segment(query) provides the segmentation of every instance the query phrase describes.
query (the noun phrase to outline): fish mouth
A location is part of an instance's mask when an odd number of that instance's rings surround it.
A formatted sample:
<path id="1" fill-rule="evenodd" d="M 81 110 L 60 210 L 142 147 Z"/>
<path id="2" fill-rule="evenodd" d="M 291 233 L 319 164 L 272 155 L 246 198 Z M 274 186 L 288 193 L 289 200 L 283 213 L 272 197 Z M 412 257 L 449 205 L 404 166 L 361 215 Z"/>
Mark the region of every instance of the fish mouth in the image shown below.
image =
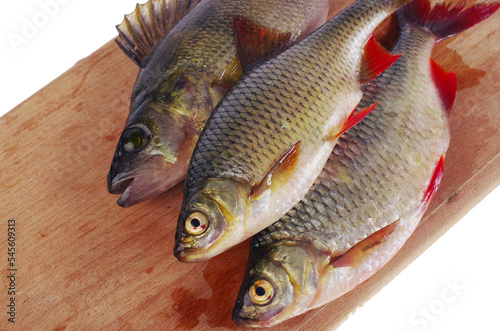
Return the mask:
<path id="1" fill-rule="evenodd" d="M 193 242 L 179 242 L 179 241 L 175 243 L 174 251 L 174 255 L 178 260 L 179 262 L 188 263 L 197 262 L 201 262 L 206 261 L 219 254 L 225 251 L 225 249 L 220 250 L 217 246 L 215 249 L 211 245 L 205 248 L 201 248 L 193 247 Z"/>
<path id="2" fill-rule="evenodd" d="M 178 260 L 180 262 L 186 263 L 201 262 L 205 261 L 218 254 L 218 252 L 214 252 L 209 249 L 201 249 L 193 247 L 191 243 L 176 242 L 174 249 L 174 255 Z"/>
<path id="3" fill-rule="evenodd" d="M 176 244 L 174 250 L 174 256 L 181 262 L 188 263 L 193 262 L 197 262 L 199 259 L 199 255 L 194 254 L 192 253 L 193 249 L 186 245 L 181 243 L 182 244 Z"/>
<path id="4" fill-rule="evenodd" d="M 166 191 L 180 182 L 183 178 L 182 173 L 180 176 L 161 155 L 155 155 L 148 158 L 129 171 L 120 173 L 113 178 L 111 171 L 108 175 L 108 191 L 112 194 L 122 194 L 117 202 L 120 207 L 129 207 L 154 197 Z"/>

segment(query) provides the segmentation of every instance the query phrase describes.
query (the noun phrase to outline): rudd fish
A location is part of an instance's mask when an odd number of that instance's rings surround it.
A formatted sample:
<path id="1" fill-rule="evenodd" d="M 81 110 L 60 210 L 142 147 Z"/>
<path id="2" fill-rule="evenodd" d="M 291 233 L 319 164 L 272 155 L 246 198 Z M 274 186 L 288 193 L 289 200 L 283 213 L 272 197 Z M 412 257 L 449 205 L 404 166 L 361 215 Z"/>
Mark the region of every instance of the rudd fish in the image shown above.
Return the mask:
<path id="1" fill-rule="evenodd" d="M 233 313 L 233 319 L 242 327 L 268 327 L 327 303 L 350 290 L 380 269 L 401 247 L 416 227 L 438 187 L 443 173 L 444 158 L 449 142 L 448 114 L 454 101 L 456 89 L 456 75 L 446 72 L 429 57 L 435 43 L 470 27 L 492 14 L 500 5 L 477 5 L 465 10 L 463 3 L 456 6 L 438 5 L 431 10 L 428 0 L 418 0 L 397 11 L 401 29 L 399 39 L 392 52 L 403 55 L 394 65 L 364 87 L 364 95 L 360 108 L 379 100 L 378 106 L 360 123 L 341 137 L 321 174 L 305 198 L 277 222 L 253 237 L 247 271 Z"/>
<path id="2" fill-rule="evenodd" d="M 260 48 L 271 52 L 308 34 L 326 21 L 331 0 L 181 0 L 152 0 L 140 6 L 118 26 L 119 35 L 117 42 L 129 57 L 141 67 L 131 98 L 130 113 L 117 147 L 108 176 L 108 191 L 113 194 L 121 194 L 118 205 L 127 207 L 153 197 L 169 189 L 184 178 L 193 149 L 201 131 L 213 108 L 242 73 L 242 66 L 249 66 L 253 60 L 265 57 L 267 53 L 252 54 L 243 58 L 237 55 L 234 28 L 239 34 L 240 43 L 265 43 L 252 38 L 266 27 L 268 33 L 277 43 L 270 43 Z"/>
<path id="3" fill-rule="evenodd" d="M 305 195 L 326 162 L 340 134 L 353 125 L 375 105 L 368 106 L 365 111 L 349 117 L 361 99 L 361 82 L 370 80 L 398 58 L 380 49 L 369 37 L 376 26 L 407 0 L 359 0 L 306 38 L 278 55 L 255 67 L 239 81 L 220 103 L 207 123 L 193 154 L 186 179 L 183 205 L 178 221 L 174 252 L 179 261 L 188 262 L 206 260 L 241 242 L 277 220 Z"/>

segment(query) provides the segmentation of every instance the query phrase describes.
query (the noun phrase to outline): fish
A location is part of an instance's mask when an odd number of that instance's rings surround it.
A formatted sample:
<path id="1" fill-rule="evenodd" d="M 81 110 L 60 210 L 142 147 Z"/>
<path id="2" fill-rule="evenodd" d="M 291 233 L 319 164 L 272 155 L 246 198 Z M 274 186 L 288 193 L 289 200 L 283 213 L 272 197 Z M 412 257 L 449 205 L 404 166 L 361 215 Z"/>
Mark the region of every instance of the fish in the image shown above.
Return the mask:
<path id="1" fill-rule="evenodd" d="M 308 36 L 285 50 L 252 67 L 222 99 L 207 122 L 193 153 L 186 178 L 183 202 L 178 220 L 174 254 L 180 262 L 194 262 L 208 260 L 250 237 L 279 219 L 305 195 L 320 172 L 340 135 L 354 125 L 374 107 L 375 103 L 366 107 L 363 112 L 352 115 L 362 96 L 361 84 L 373 78 L 399 58 L 385 51 L 373 39 L 372 32 L 377 25 L 408 0 L 360 0 L 346 9 Z"/>
<path id="2" fill-rule="evenodd" d="M 132 14 L 126 15 L 124 20 L 117 28 L 119 32 L 117 43 L 127 56 L 139 66 L 140 70 L 131 95 L 130 111 L 115 151 L 107 178 L 108 191 L 112 194 L 120 194 L 118 205 L 128 207 L 157 196 L 183 181 L 196 142 L 213 109 L 250 64 L 301 39 L 325 22 L 335 0 L 278 0 L 274 1 L 258 0 L 152 0 L 137 6 Z M 238 44 L 265 43 L 251 38 L 263 30 L 271 37 L 270 43 L 260 47 L 263 53 L 238 55 Z M 235 36 L 235 28 L 240 35 Z"/>
<path id="3" fill-rule="evenodd" d="M 444 162 L 450 139 L 449 116 L 456 94 L 457 79 L 455 74 L 447 72 L 430 57 L 435 43 L 452 36 L 478 23 L 492 14 L 499 8 L 499 4 L 479 4 L 465 9 L 463 1 L 455 6 L 437 4 L 432 9 L 428 0 L 416 0 L 397 11 L 400 28 L 399 38 L 391 52 L 401 54 L 401 58 L 379 76 L 364 86 L 359 109 L 378 100 L 378 106 L 356 126 L 341 136 L 325 167 L 304 199 L 278 221 L 252 238 L 247 268 L 233 311 L 233 320 L 241 327 L 269 327 L 333 301 L 370 277 L 392 258 L 414 231 L 436 192 L 443 176 Z"/>

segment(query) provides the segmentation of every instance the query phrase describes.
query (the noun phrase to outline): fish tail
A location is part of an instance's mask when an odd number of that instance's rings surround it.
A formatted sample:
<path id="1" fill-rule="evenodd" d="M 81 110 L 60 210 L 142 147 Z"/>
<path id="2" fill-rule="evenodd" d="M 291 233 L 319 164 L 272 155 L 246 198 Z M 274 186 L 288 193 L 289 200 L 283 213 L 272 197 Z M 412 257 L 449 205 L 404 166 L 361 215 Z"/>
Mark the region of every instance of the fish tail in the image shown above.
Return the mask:
<path id="1" fill-rule="evenodd" d="M 429 0 L 414 0 L 397 12 L 398 16 L 400 22 L 404 21 L 413 25 L 423 27 L 434 34 L 437 42 L 455 35 L 477 24 L 490 16 L 500 7 L 500 3 L 496 2 L 479 4 L 476 4 L 466 9 L 466 2 L 463 1 L 454 6 L 450 4 L 437 4 L 432 9 Z"/>

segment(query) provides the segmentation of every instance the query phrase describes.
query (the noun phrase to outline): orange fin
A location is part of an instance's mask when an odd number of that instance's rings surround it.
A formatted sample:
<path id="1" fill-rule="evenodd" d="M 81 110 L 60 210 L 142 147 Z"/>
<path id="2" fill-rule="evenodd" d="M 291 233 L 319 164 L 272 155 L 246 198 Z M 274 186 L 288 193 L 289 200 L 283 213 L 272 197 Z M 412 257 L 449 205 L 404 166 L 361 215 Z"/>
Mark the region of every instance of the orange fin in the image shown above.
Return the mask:
<path id="1" fill-rule="evenodd" d="M 240 61 L 244 68 L 275 53 L 281 52 L 287 47 L 291 37 L 291 33 L 283 33 L 273 29 L 261 26 L 243 17 L 238 16 L 233 19 L 233 27 L 235 35 L 237 50 Z"/>
<path id="2" fill-rule="evenodd" d="M 374 79 L 384 71 L 396 61 L 402 55 L 394 55 L 386 50 L 377 42 L 372 34 L 364 46 L 364 54 L 361 62 L 360 73 L 360 81 L 362 85 Z"/>
<path id="3" fill-rule="evenodd" d="M 239 59 L 237 55 L 235 55 L 228 65 L 224 69 L 219 77 L 215 82 L 214 85 L 222 89 L 224 95 L 236 82 L 240 78 L 243 73 L 243 68 Z"/>
<path id="4" fill-rule="evenodd" d="M 437 63 L 431 58 L 430 60 L 431 66 L 431 74 L 434 82 L 438 90 L 440 98 L 442 101 L 446 111 L 449 116 L 455 99 L 457 88 L 457 78 L 455 72 L 447 72 Z"/>
<path id="5" fill-rule="evenodd" d="M 254 185 L 250 193 L 250 197 L 255 198 L 261 195 L 265 191 L 270 188 L 272 192 L 275 187 L 279 184 L 287 182 L 293 173 L 298 161 L 298 157 L 300 150 L 300 141 L 294 145 L 273 165 L 271 169 L 260 183 Z"/>
<path id="6" fill-rule="evenodd" d="M 333 259 L 330 263 L 334 268 L 343 267 L 354 267 L 364 260 L 364 257 L 370 254 L 377 246 L 383 242 L 392 234 L 399 222 L 398 220 L 379 230 L 355 245 L 351 248 L 345 253 Z"/>
<path id="7" fill-rule="evenodd" d="M 373 104 L 356 112 L 357 107 L 353 110 L 351 114 L 343 125 L 340 131 L 336 132 L 331 132 L 330 136 L 328 136 L 326 140 L 331 141 L 333 141 L 338 138 L 345 132 L 354 126 L 358 123 L 376 107 L 378 103 L 378 101 Z"/>
<path id="8" fill-rule="evenodd" d="M 443 176 L 444 164 L 444 155 L 441 155 L 439 159 L 433 174 L 429 185 L 424 195 L 423 202 L 424 205 L 427 205 L 434 196 L 440 184 L 441 180 Z"/>

